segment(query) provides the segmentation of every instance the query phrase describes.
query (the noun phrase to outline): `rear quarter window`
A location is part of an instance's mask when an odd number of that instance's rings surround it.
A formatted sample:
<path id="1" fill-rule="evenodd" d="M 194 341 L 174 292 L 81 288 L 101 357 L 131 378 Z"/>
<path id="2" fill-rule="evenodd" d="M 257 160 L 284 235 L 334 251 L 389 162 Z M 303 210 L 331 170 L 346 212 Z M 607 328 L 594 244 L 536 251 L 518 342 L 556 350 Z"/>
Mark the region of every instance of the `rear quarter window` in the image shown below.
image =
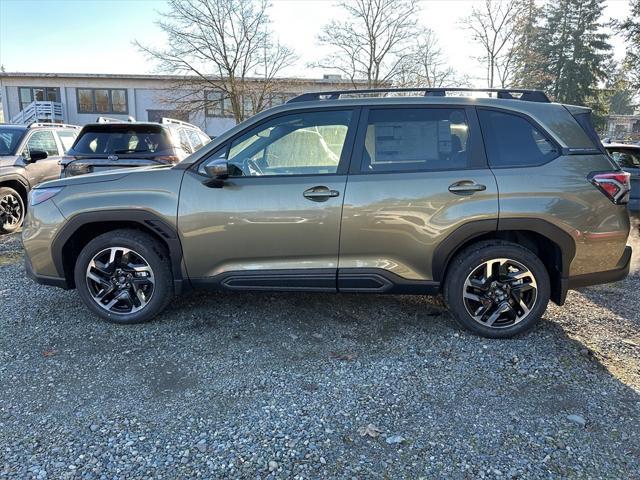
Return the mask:
<path id="1" fill-rule="evenodd" d="M 540 165 L 552 160 L 559 155 L 559 151 L 555 144 L 537 127 L 530 121 L 522 116 L 501 111 L 478 109 L 478 113 L 488 159 L 490 167 L 523 167 Z"/>

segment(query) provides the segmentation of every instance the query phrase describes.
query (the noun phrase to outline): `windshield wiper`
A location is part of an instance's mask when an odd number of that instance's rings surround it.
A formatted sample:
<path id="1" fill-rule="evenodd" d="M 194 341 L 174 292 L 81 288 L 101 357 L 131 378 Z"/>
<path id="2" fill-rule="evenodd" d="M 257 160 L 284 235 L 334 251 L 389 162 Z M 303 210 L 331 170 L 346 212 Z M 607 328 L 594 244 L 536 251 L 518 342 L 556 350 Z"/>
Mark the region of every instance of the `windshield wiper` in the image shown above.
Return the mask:
<path id="1" fill-rule="evenodd" d="M 142 150 L 128 149 L 124 149 L 122 150 L 116 150 L 112 153 L 117 154 L 136 153 L 153 153 L 148 150 Z"/>

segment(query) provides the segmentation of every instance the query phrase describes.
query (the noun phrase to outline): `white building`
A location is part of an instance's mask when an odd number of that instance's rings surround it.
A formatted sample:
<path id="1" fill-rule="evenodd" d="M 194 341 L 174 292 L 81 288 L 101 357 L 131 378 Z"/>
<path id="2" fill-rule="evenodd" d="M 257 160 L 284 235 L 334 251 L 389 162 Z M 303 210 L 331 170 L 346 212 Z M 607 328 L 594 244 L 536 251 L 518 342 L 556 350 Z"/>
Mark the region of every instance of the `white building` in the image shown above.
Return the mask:
<path id="1" fill-rule="evenodd" d="M 166 100 L 172 95 L 170 88 L 179 77 L 164 75 L 69 74 L 61 73 L 17 73 L 1 72 L 0 77 L 0 94 L 5 123 L 30 123 L 34 121 L 49 121 L 79 125 L 94 122 L 99 115 L 126 120 L 131 116 L 139 121 L 157 121 L 162 117 L 178 118 L 197 125 L 210 135 L 217 136 L 235 124 L 233 117 L 219 104 L 214 107 L 188 114 L 180 111 Z M 350 89 L 351 83 L 334 76 L 325 76 L 325 79 L 301 79 L 287 78 L 278 80 L 280 87 L 271 97 L 272 104 L 281 103 L 298 94 L 307 91 Z M 220 92 L 207 92 L 211 99 Z"/>

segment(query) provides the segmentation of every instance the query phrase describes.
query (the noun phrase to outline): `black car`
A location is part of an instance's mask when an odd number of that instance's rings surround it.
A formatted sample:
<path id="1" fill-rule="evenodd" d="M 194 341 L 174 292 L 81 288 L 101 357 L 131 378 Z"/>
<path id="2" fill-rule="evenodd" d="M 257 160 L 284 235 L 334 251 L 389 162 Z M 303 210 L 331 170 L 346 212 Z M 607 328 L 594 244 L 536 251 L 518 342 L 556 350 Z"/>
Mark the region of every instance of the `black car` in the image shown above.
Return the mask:
<path id="1" fill-rule="evenodd" d="M 210 141 L 209 137 L 196 126 L 178 120 L 163 118 L 160 123 L 144 122 L 131 122 L 113 121 L 100 117 L 97 123 L 88 124 L 83 127 L 75 142 L 62 161 L 62 177 L 67 177 L 119 168 L 136 167 L 163 164 L 175 164 Z"/>
<path id="2" fill-rule="evenodd" d="M 23 222 L 27 201 L 27 194 L 36 185 L 42 182 L 58 178 L 60 174 L 60 161 L 64 153 L 73 143 L 80 130 L 78 126 L 48 123 L 34 123 L 30 125 L 0 124 L 0 233 L 9 233 L 18 229 Z"/>
<path id="3" fill-rule="evenodd" d="M 609 153 L 620 167 L 631 174 L 631 190 L 629 202 L 629 210 L 634 213 L 640 213 L 640 144 L 605 143 L 604 145 Z"/>

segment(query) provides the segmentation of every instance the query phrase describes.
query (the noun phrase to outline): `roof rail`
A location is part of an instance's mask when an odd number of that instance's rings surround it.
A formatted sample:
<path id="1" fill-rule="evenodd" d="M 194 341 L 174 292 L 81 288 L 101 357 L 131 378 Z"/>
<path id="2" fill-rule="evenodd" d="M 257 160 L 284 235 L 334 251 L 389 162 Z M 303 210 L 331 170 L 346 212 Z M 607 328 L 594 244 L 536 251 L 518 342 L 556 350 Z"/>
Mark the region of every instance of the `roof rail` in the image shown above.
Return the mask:
<path id="1" fill-rule="evenodd" d="M 373 88 L 375 89 L 325 91 L 304 93 L 289 100 L 287 103 L 293 103 L 306 101 L 327 100 L 333 100 L 340 99 L 341 95 L 379 94 L 386 93 L 421 92 L 427 97 L 442 97 L 447 96 L 447 92 L 477 92 L 496 93 L 496 98 L 503 99 L 508 99 L 547 103 L 551 102 L 544 92 L 539 90 L 511 88 L 495 89 L 497 88 L 422 88 L 418 87 L 416 88 Z"/>
<path id="2" fill-rule="evenodd" d="M 176 119 L 166 117 L 162 117 L 159 123 L 164 124 L 176 124 L 195 128 L 199 128 L 198 127 L 190 123 Z"/>
<path id="3" fill-rule="evenodd" d="M 110 117 L 100 116 L 96 118 L 96 123 L 123 123 L 130 122 L 128 123 L 136 122 L 135 118 L 129 115 L 126 121 L 119 119 Z"/>
<path id="4" fill-rule="evenodd" d="M 38 122 L 35 121 L 30 124 L 29 124 L 28 128 L 41 127 L 51 127 L 64 128 L 81 129 L 81 127 L 76 125 L 58 123 L 54 123 Z"/>

